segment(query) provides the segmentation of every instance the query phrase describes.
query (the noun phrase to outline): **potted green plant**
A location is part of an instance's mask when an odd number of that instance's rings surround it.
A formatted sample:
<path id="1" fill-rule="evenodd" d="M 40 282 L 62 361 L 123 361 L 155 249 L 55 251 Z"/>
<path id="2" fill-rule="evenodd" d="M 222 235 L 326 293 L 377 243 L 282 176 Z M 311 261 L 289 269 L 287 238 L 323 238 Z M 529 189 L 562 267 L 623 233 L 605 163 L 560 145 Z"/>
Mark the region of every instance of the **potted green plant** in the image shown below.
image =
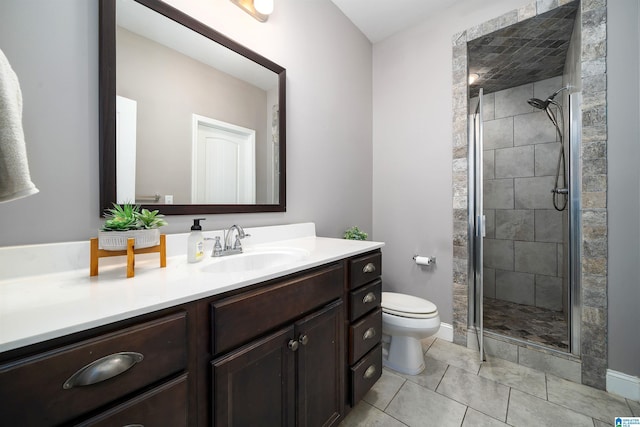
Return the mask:
<path id="1" fill-rule="evenodd" d="M 105 211 L 105 222 L 101 230 L 99 231 L 98 242 L 100 248 L 106 250 L 125 250 L 127 247 L 127 242 L 130 237 L 135 239 L 134 247 L 140 249 L 158 245 L 160 241 L 160 236 L 159 227 L 167 225 L 163 215 L 157 210 L 140 209 L 140 206 L 128 203 L 120 204 L 113 203 L 113 207 Z"/>
<path id="2" fill-rule="evenodd" d="M 369 235 L 365 232 L 361 231 L 357 226 L 353 226 L 345 231 L 344 235 L 344 239 L 357 240 L 366 240 L 368 236 Z"/>

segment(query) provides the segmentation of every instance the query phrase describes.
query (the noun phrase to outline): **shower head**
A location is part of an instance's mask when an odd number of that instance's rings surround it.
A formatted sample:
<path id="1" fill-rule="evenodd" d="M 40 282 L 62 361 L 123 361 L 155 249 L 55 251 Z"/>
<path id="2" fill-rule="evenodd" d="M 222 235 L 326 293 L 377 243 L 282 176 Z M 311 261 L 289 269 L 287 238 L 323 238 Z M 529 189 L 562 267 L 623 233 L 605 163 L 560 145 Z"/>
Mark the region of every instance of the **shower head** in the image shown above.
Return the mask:
<path id="1" fill-rule="evenodd" d="M 543 101 L 537 98 L 530 98 L 527 102 L 532 106 L 537 109 L 545 110 L 548 108 L 549 104 L 554 103 L 554 99 L 561 91 L 570 89 L 568 85 L 551 94 L 547 99 Z"/>
<path id="2" fill-rule="evenodd" d="M 545 102 L 540 99 L 536 98 L 531 98 L 526 101 L 530 104 L 530 105 L 537 109 L 539 109 L 543 110 L 547 108 L 550 102 L 548 98 Z"/>
<path id="3" fill-rule="evenodd" d="M 559 111 L 562 112 L 561 107 L 554 99 L 561 91 L 570 89 L 568 85 L 551 94 L 547 99 L 543 101 L 537 98 L 531 98 L 527 100 L 530 105 L 537 109 L 544 110 L 551 121 L 555 127 L 561 139 L 564 137 L 561 131 L 555 115 L 549 107 L 550 103 L 558 107 Z"/>
<path id="4" fill-rule="evenodd" d="M 557 95 L 557 91 L 556 93 L 544 101 L 536 98 L 532 98 L 527 101 L 530 105 L 537 109 L 544 110 L 551 121 L 557 129 L 559 133 L 561 133 L 558 127 L 558 123 L 554 113 L 549 107 L 550 103 L 551 104 L 555 105 L 560 108 L 558 103 L 553 100 L 553 96 Z"/>

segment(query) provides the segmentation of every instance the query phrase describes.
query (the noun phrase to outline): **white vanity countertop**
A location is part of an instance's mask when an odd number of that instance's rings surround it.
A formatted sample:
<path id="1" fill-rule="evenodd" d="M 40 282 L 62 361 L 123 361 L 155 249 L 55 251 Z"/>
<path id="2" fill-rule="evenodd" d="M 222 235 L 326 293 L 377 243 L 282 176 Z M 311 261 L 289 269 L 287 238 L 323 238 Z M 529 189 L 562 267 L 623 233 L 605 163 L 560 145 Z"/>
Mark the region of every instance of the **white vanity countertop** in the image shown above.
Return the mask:
<path id="1" fill-rule="evenodd" d="M 136 256 L 135 277 L 126 279 L 126 257 L 100 259 L 99 276 L 88 277 L 89 242 L 84 242 L 0 248 L 0 353 L 9 350 L 114 322 L 258 283 L 380 248 L 385 245 L 381 242 L 361 241 L 316 237 L 314 223 L 281 226 L 250 228 L 244 229 L 252 236 L 242 241 L 246 253 L 263 249 L 287 248 L 307 252 L 305 258 L 281 266 L 234 273 L 208 273 L 202 269 L 217 260 L 208 256 L 212 243 L 208 241 L 206 258 L 199 263 L 189 264 L 185 256 L 187 234 L 167 236 L 167 267 L 160 269 L 158 254 Z M 208 237 L 219 235 L 220 231 L 204 233 Z"/>

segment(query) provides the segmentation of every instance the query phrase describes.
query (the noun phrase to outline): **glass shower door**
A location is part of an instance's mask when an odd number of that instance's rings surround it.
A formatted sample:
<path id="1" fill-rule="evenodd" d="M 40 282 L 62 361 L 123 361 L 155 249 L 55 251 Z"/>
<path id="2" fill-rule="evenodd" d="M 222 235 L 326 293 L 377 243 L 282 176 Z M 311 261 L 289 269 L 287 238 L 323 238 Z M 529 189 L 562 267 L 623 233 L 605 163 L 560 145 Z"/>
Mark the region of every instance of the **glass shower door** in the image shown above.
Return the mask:
<path id="1" fill-rule="evenodd" d="M 479 88 L 478 103 L 474 112 L 470 115 L 469 126 L 469 136 L 470 140 L 468 164 L 469 168 L 468 174 L 469 202 L 469 257 L 470 263 L 469 268 L 470 304 L 469 311 L 470 315 L 469 326 L 475 330 L 478 344 L 480 360 L 485 360 L 484 354 L 483 331 L 483 249 L 483 238 L 485 234 L 485 217 L 483 211 L 483 128 L 483 89 Z"/>

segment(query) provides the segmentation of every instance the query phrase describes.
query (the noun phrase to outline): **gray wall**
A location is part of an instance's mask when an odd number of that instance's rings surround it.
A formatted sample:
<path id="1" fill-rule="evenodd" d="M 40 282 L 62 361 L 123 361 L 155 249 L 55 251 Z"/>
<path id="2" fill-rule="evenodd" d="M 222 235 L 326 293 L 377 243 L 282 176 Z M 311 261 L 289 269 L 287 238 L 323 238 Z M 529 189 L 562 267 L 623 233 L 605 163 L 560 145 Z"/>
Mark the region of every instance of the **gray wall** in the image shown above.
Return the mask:
<path id="1" fill-rule="evenodd" d="M 608 0 L 607 82 L 608 94 L 608 164 L 609 190 L 608 194 L 609 258 L 609 291 L 608 295 L 609 313 L 609 368 L 635 376 L 640 376 L 640 333 L 638 329 L 640 322 L 640 206 L 640 109 L 639 68 L 640 46 L 639 40 L 640 22 L 639 4 L 637 0 Z"/>
<path id="2" fill-rule="evenodd" d="M 453 324 L 452 289 L 452 157 L 452 35 L 530 2 L 526 0 L 498 0 L 479 3 L 473 0 L 463 0 L 422 23 L 374 45 L 373 71 L 374 109 L 373 118 L 374 176 L 373 211 L 374 237 L 386 242 L 383 261 L 384 288 L 427 298 L 436 304 L 443 322 Z M 419 267 L 411 260 L 414 254 L 438 257 L 435 268 Z"/>
<path id="3" fill-rule="evenodd" d="M 176 0 L 167 2 L 287 68 L 287 192 L 287 213 L 208 215 L 204 229 L 219 229 L 237 222 L 245 227 L 308 221 L 316 222 L 318 235 L 338 237 L 348 227 L 355 225 L 372 232 L 372 168 L 371 123 L 372 97 L 371 44 L 331 2 L 324 0 L 278 0 L 274 13 L 265 24 L 259 23 L 228 0 Z M 98 0 L 2 0 L 0 4 L 0 45 L 20 79 L 24 98 L 24 125 L 32 178 L 40 190 L 39 194 L 11 203 L 0 204 L 0 246 L 82 240 L 95 236 L 100 225 L 98 175 Z M 191 216 L 169 217 L 168 233 L 189 231 Z"/>

